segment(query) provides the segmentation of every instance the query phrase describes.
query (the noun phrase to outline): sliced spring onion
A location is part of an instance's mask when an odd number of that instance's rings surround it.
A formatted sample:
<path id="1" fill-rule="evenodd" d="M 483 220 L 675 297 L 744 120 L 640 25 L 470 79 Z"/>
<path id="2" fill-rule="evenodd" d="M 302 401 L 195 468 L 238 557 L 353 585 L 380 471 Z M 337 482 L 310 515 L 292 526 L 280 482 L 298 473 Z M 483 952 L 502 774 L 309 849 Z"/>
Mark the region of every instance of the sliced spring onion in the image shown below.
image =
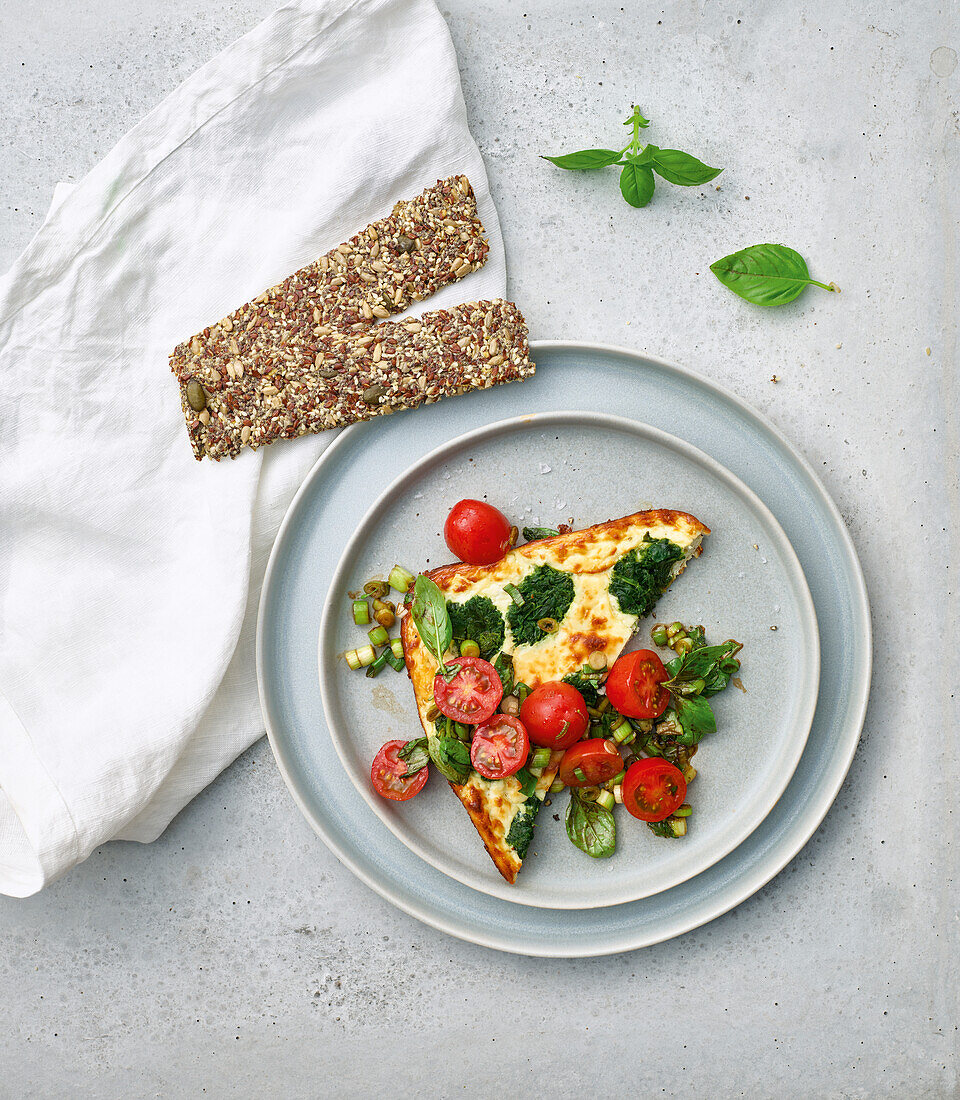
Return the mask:
<path id="1" fill-rule="evenodd" d="M 603 671 L 607 666 L 607 659 L 605 654 L 601 652 L 592 652 L 589 657 L 587 662 L 591 669 L 595 671 Z"/>
<path id="2" fill-rule="evenodd" d="M 389 650 L 383 650 L 367 668 L 366 676 L 371 678 L 377 676 L 386 664 Z"/>
<path id="3" fill-rule="evenodd" d="M 606 784 L 608 790 L 612 790 L 616 787 L 622 784 L 622 782 L 625 776 L 625 769 L 623 769 Z"/>
<path id="4" fill-rule="evenodd" d="M 656 624 L 651 631 L 651 638 L 654 644 L 660 647 L 665 647 L 668 643 L 668 636 L 667 627 L 663 624 Z"/>
<path id="5" fill-rule="evenodd" d="M 367 599 L 355 599 L 352 604 L 353 620 L 356 625 L 368 625 L 370 622 L 370 611 Z"/>
<path id="6" fill-rule="evenodd" d="M 685 803 L 675 810 L 673 816 L 675 817 L 684 818 L 690 816 L 692 812 L 692 805 Z"/>
<path id="7" fill-rule="evenodd" d="M 373 579 L 364 584 L 363 590 L 367 596 L 378 598 L 382 598 L 389 593 L 389 587 L 384 581 Z"/>
<path id="8" fill-rule="evenodd" d="M 611 733 L 613 737 L 618 744 L 623 744 L 630 743 L 635 736 L 635 732 L 627 719 L 622 716 L 618 723 L 612 728 Z"/>
<path id="9" fill-rule="evenodd" d="M 554 794 L 562 792 L 565 788 L 563 781 L 558 778 L 555 778 L 549 789 L 549 793 Z"/>
<path id="10" fill-rule="evenodd" d="M 527 769 L 530 773 L 532 775 L 538 778 L 542 776 L 543 772 L 543 768 L 529 766 Z"/>
<path id="11" fill-rule="evenodd" d="M 388 608 L 381 608 L 376 611 L 374 616 L 377 623 L 382 627 L 387 629 L 393 627 L 396 622 L 396 616 L 394 612 Z"/>
<path id="12" fill-rule="evenodd" d="M 405 667 L 405 663 L 403 657 L 397 657 L 389 648 L 383 651 L 383 654 L 386 658 L 387 663 L 397 672 L 403 671 Z"/>
<path id="13" fill-rule="evenodd" d="M 622 785 L 617 784 L 619 785 L 615 786 L 612 793 L 616 804 L 623 804 L 623 798 Z"/>
<path id="14" fill-rule="evenodd" d="M 396 564 L 390 572 L 388 579 L 390 586 L 400 592 L 406 593 L 414 582 L 415 578 L 413 574 L 398 564 Z"/>
<path id="15" fill-rule="evenodd" d="M 349 651 L 344 655 L 347 662 L 350 667 L 355 670 L 362 667 L 366 667 L 373 663 L 376 658 L 376 653 L 372 645 L 365 645 Z"/>
<path id="16" fill-rule="evenodd" d="M 389 636 L 386 629 L 382 626 L 378 625 L 368 632 L 368 637 L 372 646 L 381 646 L 386 645 L 389 641 Z"/>
<path id="17" fill-rule="evenodd" d="M 609 699 L 604 695 L 600 700 L 596 709 L 601 715 L 606 712 L 607 709 L 609 709 L 610 705 Z"/>
<path id="18" fill-rule="evenodd" d="M 687 829 L 686 818 L 679 818 L 674 816 L 668 819 L 668 823 L 675 837 L 681 837 L 686 835 Z"/>
<path id="19" fill-rule="evenodd" d="M 578 767 L 574 769 L 574 775 L 577 780 L 582 783 L 586 783 L 587 778 L 582 768 Z"/>
<path id="20" fill-rule="evenodd" d="M 600 792 L 600 788 L 596 786 L 588 786 L 586 787 L 579 788 L 578 793 L 581 800 L 589 802 L 596 802 Z"/>
<path id="21" fill-rule="evenodd" d="M 523 603 L 524 599 L 517 586 L 510 582 L 503 585 L 503 587 L 514 603 L 518 605 Z"/>
<path id="22" fill-rule="evenodd" d="M 545 617 L 537 621 L 537 627 L 545 633 L 550 634 L 556 633 L 559 628 L 559 623 L 554 619 L 549 617 Z"/>
<path id="23" fill-rule="evenodd" d="M 465 657 L 480 657 L 480 647 L 473 639 L 464 639 L 460 644 L 460 654 Z"/>
<path id="24" fill-rule="evenodd" d="M 534 751 L 528 763 L 528 766 L 535 767 L 542 769 L 549 765 L 551 757 L 551 749 L 544 747 L 537 747 Z"/>
<path id="25" fill-rule="evenodd" d="M 532 689 L 524 683 L 521 682 L 514 685 L 514 694 L 517 698 L 518 702 L 521 706 L 526 699 L 531 693 Z"/>
<path id="26" fill-rule="evenodd" d="M 682 768 L 685 781 L 689 784 L 697 775 L 697 769 L 688 763 L 683 769 Z"/>
<path id="27" fill-rule="evenodd" d="M 404 657 L 404 653 L 402 641 L 400 637 L 389 639 L 389 645 L 394 656 L 401 659 Z"/>
<path id="28" fill-rule="evenodd" d="M 596 799 L 596 803 L 608 810 L 611 810 L 615 804 L 615 799 L 613 794 L 610 791 L 604 790 L 599 793 Z"/>

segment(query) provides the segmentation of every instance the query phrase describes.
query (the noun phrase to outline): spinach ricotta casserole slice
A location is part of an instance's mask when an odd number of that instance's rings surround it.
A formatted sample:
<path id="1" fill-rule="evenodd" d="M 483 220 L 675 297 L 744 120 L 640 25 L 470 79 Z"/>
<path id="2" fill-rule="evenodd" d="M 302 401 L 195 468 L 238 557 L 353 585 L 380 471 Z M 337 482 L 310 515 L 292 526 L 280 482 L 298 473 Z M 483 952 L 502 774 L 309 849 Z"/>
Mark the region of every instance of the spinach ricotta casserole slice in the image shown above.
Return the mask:
<path id="1" fill-rule="evenodd" d="M 587 703 L 644 616 L 651 613 L 659 597 L 699 551 L 709 529 L 689 514 L 667 510 L 651 510 L 518 546 L 490 566 L 452 564 L 427 573 L 446 599 L 454 643 L 469 638 L 479 646 L 481 657 L 493 663 L 504 682 L 504 696 L 518 683 L 532 689 L 546 682 L 567 680 L 584 693 Z M 504 878 L 513 884 L 531 843 L 537 813 L 554 779 L 563 752 L 553 752 L 548 766 L 537 776 L 525 768 L 505 779 L 487 780 L 471 767 L 469 747 L 434 705 L 433 684 L 439 665 L 420 637 L 410 614 L 400 624 L 404 656 L 432 757 L 467 810 L 491 858 Z"/>

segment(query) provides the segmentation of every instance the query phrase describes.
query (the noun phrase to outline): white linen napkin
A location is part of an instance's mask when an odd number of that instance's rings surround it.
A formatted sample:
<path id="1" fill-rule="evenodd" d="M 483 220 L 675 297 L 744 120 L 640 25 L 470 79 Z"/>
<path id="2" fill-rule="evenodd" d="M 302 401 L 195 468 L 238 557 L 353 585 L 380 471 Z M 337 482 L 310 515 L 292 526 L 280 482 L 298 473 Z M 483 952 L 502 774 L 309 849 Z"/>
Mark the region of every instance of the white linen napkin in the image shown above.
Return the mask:
<path id="1" fill-rule="evenodd" d="M 285 442 L 229 462 L 194 461 L 167 357 L 175 345 L 443 177 L 464 172 L 473 184 L 492 249 L 486 267 L 421 304 L 425 310 L 505 293 L 504 251 L 481 157 L 469 133 L 452 42 L 434 0 L 302 0 L 284 7 L 190 78 L 135 128 L 82 182 L 55 202 L 46 222 L 0 287 L 0 892 L 27 897 L 111 838 L 151 841 L 180 808 L 262 733 L 254 670 L 254 629 L 260 584 L 273 537 L 293 492 L 334 433 Z"/>

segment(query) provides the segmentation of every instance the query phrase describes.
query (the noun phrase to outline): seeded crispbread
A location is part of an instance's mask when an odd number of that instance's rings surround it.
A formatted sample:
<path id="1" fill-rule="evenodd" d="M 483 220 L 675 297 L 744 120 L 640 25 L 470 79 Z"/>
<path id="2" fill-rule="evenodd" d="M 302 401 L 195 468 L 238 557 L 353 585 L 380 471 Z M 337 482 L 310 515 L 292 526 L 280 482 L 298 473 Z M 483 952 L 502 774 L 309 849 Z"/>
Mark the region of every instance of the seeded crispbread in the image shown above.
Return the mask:
<path id="1" fill-rule="evenodd" d="M 314 433 L 470 391 L 532 376 L 535 368 L 528 356 L 527 328 L 521 313 L 514 303 L 498 300 L 472 303 L 424 314 L 421 318 L 382 323 L 362 332 L 332 331 L 286 347 L 277 361 L 250 363 L 231 378 L 218 371 L 214 381 L 190 360 L 180 360 L 173 366 L 180 382 L 182 407 L 196 458 L 234 456 L 246 445 L 254 449 L 279 439 Z"/>

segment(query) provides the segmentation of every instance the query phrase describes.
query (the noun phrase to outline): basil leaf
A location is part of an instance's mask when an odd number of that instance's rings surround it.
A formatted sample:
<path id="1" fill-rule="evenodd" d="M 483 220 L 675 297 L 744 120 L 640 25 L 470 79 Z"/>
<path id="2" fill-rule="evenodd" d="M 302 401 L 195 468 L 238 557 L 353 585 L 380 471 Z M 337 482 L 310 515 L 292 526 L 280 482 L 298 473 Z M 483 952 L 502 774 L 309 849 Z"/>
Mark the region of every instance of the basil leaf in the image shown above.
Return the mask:
<path id="1" fill-rule="evenodd" d="M 748 302 L 767 307 L 786 304 L 796 299 L 806 286 L 812 284 L 827 290 L 837 291 L 835 283 L 828 285 L 811 279 L 805 260 L 796 251 L 786 246 L 775 244 L 758 244 L 724 257 L 711 265 L 711 270 L 723 285 Z"/>
<path id="2" fill-rule="evenodd" d="M 649 203 L 655 190 L 655 181 L 651 169 L 643 165 L 637 155 L 628 155 L 628 159 L 621 172 L 620 179 L 620 189 L 625 200 L 632 206 L 638 208 L 643 207 Z"/>
<path id="3" fill-rule="evenodd" d="M 681 745 L 695 745 L 706 735 L 716 731 L 716 721 L 711 706 L 702 695 L 690 696 L 682 696 L 674 694 L 672 698 L 677 720 L 683 731 L 676 739 Z"/>
<path id="4" fill-rule="evenodd" d="M 420 574 L 416 579 L 414 589 L 414 598 L 411 611 L 415 625 L 424 644 L 438 662 L 441 672 L 446 672 L 444 656 L 452 641 L 452 626 L 444 597 L 437 584 L 424 574 Z"/>
<path id="5" fill-rule="evenodd" d="M 557 536 L 559 535 L 559 531 L 554 529 L 543 527 L 524 527 L 522 530 L 523 537 L 526 542 Z"/>
<path id="6" fill-rule="evenodd" d="M 572 170 L 590 170 L 597 169 L 612 165 L 619 161 L 621 156 L 621 151 L 605 149 L 589 149 L 557 156 L 544 156 L 540 157 L 563 169 Z"/>
<path id="7" fill-rule="evenodd" d="M 501 652 L 497 656 L 493 662 L 493 666 L 499 676 L 502 686 L 504 697 L 510 695 L 514 686 L 515 678 L 513 658 L 508 654 Z"/>
<path id="8" fill-rule="evenodd" d="M 571 800 L 566 813 L 565 824 L 567 834 L 572 843 L 587 854 L 594 858 L 606 858 L 614 854 L 616 839 L 616 826 L 613 812 L 594 802 L 584 802 L 573 788 L 571 792 Z"/>
<path id="9" fill-rule="evenodd" d="M 712 168 L 691 155 L 675 149 L 662 149 L 648 144 L 646 151 L 647 155 L 646 161 L 654 171 L 667 181 L 676 185 L 687 186 L 696 186 L 708 182 L 721 173 L 723 169 Z"/>
<path id="10" fill-rule="evenodd" d="M 531 773 L 528 768 L 524 766 L 519 769 L 515 774 L 516 779 L 520 783 L 521 791 L 527 799 L 531 798 L 535 793 L 539 779 Z"/>
<path id="11" fill-rule="evenodd" d="M 429 757 L 440 772 L 448 781 L 458 784 L 466 782 L 472 770 L 469 747 L 454 737 L 438 733 L 436 737 L 429 739 Z"/>
<path id="12" fill-rule="evenodd" d="M 429 764 L 430 758 L 428 748 L 428 737 L 422 737 L 409 741 L 398 753 L 398 758 L 405 761 L 408 769 L 403 778 L 408 778 L 416 774 Z"/>

